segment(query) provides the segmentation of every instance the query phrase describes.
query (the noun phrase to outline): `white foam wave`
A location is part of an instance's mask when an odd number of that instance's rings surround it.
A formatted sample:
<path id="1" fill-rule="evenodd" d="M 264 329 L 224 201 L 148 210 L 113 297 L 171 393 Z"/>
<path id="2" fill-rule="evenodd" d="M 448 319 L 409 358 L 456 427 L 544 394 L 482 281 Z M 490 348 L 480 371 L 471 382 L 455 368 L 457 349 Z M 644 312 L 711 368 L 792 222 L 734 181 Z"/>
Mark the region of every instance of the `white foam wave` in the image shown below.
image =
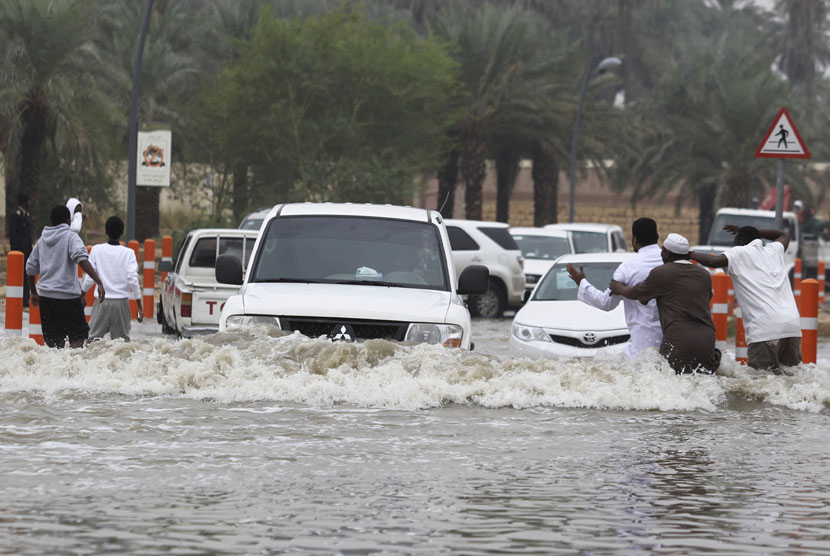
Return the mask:
<path id="1" fill-rule="evenodd" d="M 24 338 L 0 339 L 0 393 L 38 392 L 47 396 L 72 397 L 75 393 L 178 396 L 227 402 L 267 400 L 321 406 L 344 404 L 376 408 L 420 409 L 451 404 L 476 405 L 489 408 L 576 407 L 645 410 L 718 410 L 731 394 L 803 411 L 819 411 L 830 405 L 830 379 L 826 367 L 810 365 L 799 368 L 793 376 L 778 376 L 755 372 L 724 360 L 720 376 L 676 375 L 656 353 L 647 353 L 634 362 L 620 357 L 542 361 L 506 360 L 480 354 L 423 345 L 411 346 L 376 340 L 357 344 L 305 338 L 299 335 L 273 336 L 260 332 L 215 335 L 175 342 L 164 339 L 143 339 L 129 343 L 105 340 L 82 350 L 50 350 Z"/>

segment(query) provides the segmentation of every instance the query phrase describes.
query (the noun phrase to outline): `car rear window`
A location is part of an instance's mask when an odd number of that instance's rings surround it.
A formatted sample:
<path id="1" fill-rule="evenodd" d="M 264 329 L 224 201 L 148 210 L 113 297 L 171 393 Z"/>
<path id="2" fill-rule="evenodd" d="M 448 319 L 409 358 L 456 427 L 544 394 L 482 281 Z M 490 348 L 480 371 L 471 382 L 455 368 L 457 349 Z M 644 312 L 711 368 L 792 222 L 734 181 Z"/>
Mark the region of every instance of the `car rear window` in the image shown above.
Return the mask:
<path id="1" fill-rule="evenodd" d="M 495 227 L 478 227 L 479 230 L 505 250 L 519 250 L 519 246 L 509 232 L 507 228 Z"/>
<path id="2" fill-rule="evenodd" d="M 189 262 L 189 267 L 206 268 L 214 268 L 216 261 L 216 253 L 217 237 L 203 237 L 197 241 L 193 249 Z"/>
<path id="3" fill-rule="evenodd" d="M 446 228 L 450 242 L 451 250 L 456 251 L 468 251 L 479 250 L 480 248 L 477 242 L 462 229 L 454 226 L 447 226 Z"/>

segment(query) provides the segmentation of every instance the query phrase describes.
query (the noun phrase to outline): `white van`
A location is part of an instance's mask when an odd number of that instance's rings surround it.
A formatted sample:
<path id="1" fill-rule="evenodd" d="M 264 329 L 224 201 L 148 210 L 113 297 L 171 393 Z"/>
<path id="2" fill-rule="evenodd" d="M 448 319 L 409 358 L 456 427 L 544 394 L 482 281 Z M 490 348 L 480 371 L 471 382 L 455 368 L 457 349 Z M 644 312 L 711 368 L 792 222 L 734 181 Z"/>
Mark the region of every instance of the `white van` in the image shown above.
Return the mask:
<path id="1" fill-rule="evenodd" d="M 448 236 L 440 213 L 430 210 L 393 206 L 321 203 L 278 204 L 266 216 L 244 278 L 240 261 L 231 255 L 218 257 L 216 265 L 217 282 L 242 286 L 238 294 L 230 297 L 223 308 L 219 326 L 222 331 L 253 324 L 270 326 L 288 331 L 297 331 L 307 336 L 351 341 L 377 338 L 467 348 L 471 346 L 470 314 L 460 295 L 476 295 L 487 291 L 488 268 L 478 265 L 469 266 L 456 281 Z"/>

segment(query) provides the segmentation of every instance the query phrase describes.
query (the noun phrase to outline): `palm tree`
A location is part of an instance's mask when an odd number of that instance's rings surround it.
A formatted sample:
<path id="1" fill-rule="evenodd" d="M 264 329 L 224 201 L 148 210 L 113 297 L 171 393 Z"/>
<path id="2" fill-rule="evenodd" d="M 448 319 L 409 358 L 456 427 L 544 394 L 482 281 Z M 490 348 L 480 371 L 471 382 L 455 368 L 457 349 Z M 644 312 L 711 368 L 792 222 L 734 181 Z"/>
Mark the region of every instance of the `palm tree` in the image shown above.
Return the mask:
<path id="1" fill-rule="evenodd" d="M 8 215 L 17 191 L 28 193 L 33 214 L 37 217 L 43 164 L 47 156 L 55 156 L 61 147 L 70 147 L 94 156 L 97 142 L 94 138 L 98 121 L 113 114 L 113 104 L 101 87 L 112 78 L 101 60 L 101 54 L 95 43 L 96 12 L 94 4 L 87 0 L 50 1 L 46 0 L 8 0 L 0 4 L 0 31 L 2 50 L 0 62 L 0 121 L 6 122 L 0 142 L 7 144 L 6 157 L 10 167 L 9 189 L 6 196 Z"/>
<path id="2" fill-rule="evenodd" d="M 828 43 L 828 13 L 826 1 L 821 0 L 778 0 L 777 10 L 786 14 L 786 25 L 779 35 L 783 47 L 779 64 L 794 88 L 801 91 L 805 99 L 812 104 L 815 100 L 815 84 L 818 69 L 827 67 L 830 62 L 830 47 Z"/>

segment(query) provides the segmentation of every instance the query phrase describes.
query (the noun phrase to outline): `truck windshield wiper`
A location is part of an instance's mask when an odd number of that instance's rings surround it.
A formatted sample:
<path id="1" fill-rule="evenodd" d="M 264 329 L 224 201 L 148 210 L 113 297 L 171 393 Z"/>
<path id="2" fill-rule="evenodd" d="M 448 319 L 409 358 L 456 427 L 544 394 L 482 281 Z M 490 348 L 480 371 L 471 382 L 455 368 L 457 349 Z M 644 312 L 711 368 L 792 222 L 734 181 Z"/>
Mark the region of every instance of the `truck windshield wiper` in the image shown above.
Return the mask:
<path id="1" fill-rule="evenodd" d="M 336 280 L 338 281 L 327 282 L 330 283 L 348 285 L 375 286 L 391 287 L 414 288 L 420 289 L 426 285 L 410 284 L 384 281 L 380 280 Z"/>

